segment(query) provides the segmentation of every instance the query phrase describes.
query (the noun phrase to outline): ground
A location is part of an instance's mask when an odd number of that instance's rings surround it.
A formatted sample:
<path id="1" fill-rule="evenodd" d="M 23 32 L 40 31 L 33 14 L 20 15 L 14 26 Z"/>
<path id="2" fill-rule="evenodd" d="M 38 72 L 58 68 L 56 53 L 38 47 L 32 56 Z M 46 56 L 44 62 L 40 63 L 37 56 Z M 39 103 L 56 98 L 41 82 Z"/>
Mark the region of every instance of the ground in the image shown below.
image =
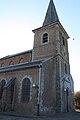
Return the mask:
<path id="1" fill-rule="evenodd" d="M 40 117 L 34 116 L 25 116 L 13 115 L 0 113 L 0 120 L 80 120 L 80 112 L 76 112 L 72 113 L 67 113 L 61 114 L 57 114 L 53 116 L 48 117 L 44 116 L 38 116 Z"/>

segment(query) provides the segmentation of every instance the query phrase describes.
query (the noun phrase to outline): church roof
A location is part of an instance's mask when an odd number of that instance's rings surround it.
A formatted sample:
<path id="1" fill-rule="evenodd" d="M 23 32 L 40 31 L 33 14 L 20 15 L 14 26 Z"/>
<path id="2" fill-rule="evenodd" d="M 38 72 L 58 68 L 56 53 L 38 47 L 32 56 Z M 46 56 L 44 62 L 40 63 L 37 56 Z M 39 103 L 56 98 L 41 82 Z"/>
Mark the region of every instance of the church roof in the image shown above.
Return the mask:
<path id="1" fill-rule="evenodd" d="M 45 26 L 53 23 L 59 21 L 59 20 L 56 10 L 55 6 L 53 2 L 53 0 L 50 0 L 50 1 L 47 11 L 43 24 L 43 26 Z"/>
<path id="2" fill-rule="evenodd" d="M 12 55 L 8 55 L 4 57 L 0 58 L 0 60 L 2 60 L 9 59 L 9 58 L 21 55 L 28 53 L 32 53 L 32 50 L 27 50 L 29 51 L 26 51 L 18 53 Z"/>

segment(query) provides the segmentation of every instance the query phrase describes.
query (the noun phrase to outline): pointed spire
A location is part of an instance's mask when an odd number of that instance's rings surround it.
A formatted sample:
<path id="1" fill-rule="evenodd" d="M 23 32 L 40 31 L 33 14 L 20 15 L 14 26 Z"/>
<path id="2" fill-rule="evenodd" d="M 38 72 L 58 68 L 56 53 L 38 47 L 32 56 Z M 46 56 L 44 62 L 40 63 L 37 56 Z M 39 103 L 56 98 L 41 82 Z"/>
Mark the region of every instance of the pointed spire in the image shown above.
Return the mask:
<path id="1" fill-rule="evenodd" d="M 53 2 L 53 0 L 50 0 L 50 1 L 47 11 L 44 22 L 43 21 L 43 26 L 45 26 L 53 23 L 59 21 L 59 19 L 56 11 L 55 6 Z"/>

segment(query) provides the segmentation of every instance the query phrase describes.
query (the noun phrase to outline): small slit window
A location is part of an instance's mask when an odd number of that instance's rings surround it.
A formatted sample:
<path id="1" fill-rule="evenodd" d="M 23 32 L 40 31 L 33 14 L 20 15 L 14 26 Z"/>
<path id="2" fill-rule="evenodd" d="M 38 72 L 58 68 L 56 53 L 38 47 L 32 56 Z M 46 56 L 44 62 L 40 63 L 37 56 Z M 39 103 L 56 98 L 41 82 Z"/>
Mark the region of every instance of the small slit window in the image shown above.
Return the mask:
<path id="1" fill-rule="evenodd" d="M 67 75 L 67 66 L 65 62 L 65 72 Z"/>
<path id="2" fill-rule="evenodd" d="M 44 43 L 48 42 L 48 34 L 46 33 L 44 33 L 42 39 L 42 43 Z"/>
<path id="3" fill-rule="evenodd" d="M 64 47 L 65 46 L 65 42 L 64 37 L 62 37 L 63 43 Z"/>

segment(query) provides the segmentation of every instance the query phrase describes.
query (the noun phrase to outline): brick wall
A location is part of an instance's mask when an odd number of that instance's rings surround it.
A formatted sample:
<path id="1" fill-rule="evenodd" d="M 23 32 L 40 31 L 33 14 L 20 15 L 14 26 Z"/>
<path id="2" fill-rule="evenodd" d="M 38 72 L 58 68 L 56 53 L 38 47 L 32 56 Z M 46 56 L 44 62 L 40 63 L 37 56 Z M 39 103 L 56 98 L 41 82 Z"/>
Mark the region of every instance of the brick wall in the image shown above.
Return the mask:
<path id="1" fill-rule="evenodd" d="M 21 53 L 10 56 L 6 56 L 6 57 L 0 59 L 0 67 L 8 66 L 22 63 L 29 62 L 32 60 L 32 51 L 28 51 Z"/>
<path id="2" fill-rule="evenodd" d="M 44 70 L 44 89 L 43 100 L 44 112 L 50 112 L 52 110 L 54 113 L 56 106 L 56 80 L 55 82 L 56 78 L 56 73 L 55 69 L 56 65 L 55 67 L 55 61 L 53 57 L 52 59 L 51 59 L 47 61 L 43 64 Z"/>
<path id="3" fill-rule="evenodd" d="M 19 70 L 11 71 L 10 72 L 0 73 L 0 82 L 2 79 L 6 80 L 7 83 L 9 79 L 10 80 L 12 77 L 16 77 L 14 89 L 13 102 L 12 104 L 14 111 L 20 112 L 24 112 L 23 111 L 28 113 L 29 112 L 35 112 L 36 110 L 37 102 L 36 89 L 33 89 L 32 85 L 34 84 L 38 84 L 39 80 L 38 82 L 39 75 L 38 77 L 39 72 L 38 74 L 38 68 L 36 67 L 32 68 L 24 69 Z M 29 103 L 23 102 L 21 102 L 21 86 L 22 88 L 21 84 L 22 86 L 22 81 L 24 78 L 25 77 L 29 77 L 31 81 L 31 93 L 32 91 Z M 7 95 L 6 94 L 6 90 L 5 90 L 3 95 L 3 99 L 1 101 L 3 100 L 4 104 L 6 102 L 6 98 L 7 99 L 7 103 L 9 103 L 8 99 L 6 97 L 6 96 L 8 97 L 9 90 L 8 92 L 7 90 Z"/>
<path id="4" fill-rule="evenodd" d="M 41 59 L 44 58 L 52 56 L 54 56 L 55 52 L 55 25 L 51 26 L 48 26 L 44 28 L 41 28 L 37 30 L 35 36 L 34 34 L 34 39 L 33 54 L 33 60 Z M 42 41 L 42 37 L 44 33 L 48 33 L 49 36 L 47 37 L 49 37 L 48 40 L 49 38 L 48 42 L 43 44 Z"/>

